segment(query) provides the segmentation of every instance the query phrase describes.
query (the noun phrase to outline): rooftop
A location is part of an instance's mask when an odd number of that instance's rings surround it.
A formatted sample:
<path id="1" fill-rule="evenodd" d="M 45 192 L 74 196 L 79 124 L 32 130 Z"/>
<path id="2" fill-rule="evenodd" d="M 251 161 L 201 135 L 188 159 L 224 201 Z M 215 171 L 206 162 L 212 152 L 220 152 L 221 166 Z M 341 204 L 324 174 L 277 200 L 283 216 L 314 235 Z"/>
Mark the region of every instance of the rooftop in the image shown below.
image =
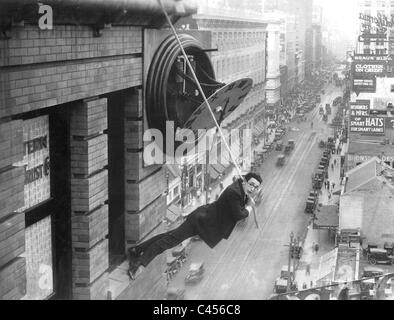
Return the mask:
<path id="1" fill-rule="evenodd" d="M 352 141 L 350 142 L 348 152 L 351 154 L 361 154 L 380 155 L 383 153 L 386 155 L 390 155 L 394 156 L 394 146 L 390 144 L 384 145 L 380 143 L 383 141 L 383 137 L 379 140 L 364 140 Z"/>
<path id="2" fill-rule="evenodd" d="M 322 229 L 335 228 L 339 226 L 339 221 L 338 206 L 336 205 L 332 205 L 328 206 L 323 206 L 319 208 L 315 211 L 315 215 L 316 217 L 314 221 L 314 229 Z"/>
<path id="3" fill-rule="evenodd" d="M 384 184 L 394 189 L 393 176 L 394 178 L 394 169 L 387 165 L 377 157 L 373 157 L 360 165 L 352 169 L 346 173 L 347 181 L 345 191 L 346 193 L 351 192 L 375 180 L 382 183 L 377 184 L 379 185 Z M 371 183 L 370 186 L 377 185 L 372 183 Z"/>

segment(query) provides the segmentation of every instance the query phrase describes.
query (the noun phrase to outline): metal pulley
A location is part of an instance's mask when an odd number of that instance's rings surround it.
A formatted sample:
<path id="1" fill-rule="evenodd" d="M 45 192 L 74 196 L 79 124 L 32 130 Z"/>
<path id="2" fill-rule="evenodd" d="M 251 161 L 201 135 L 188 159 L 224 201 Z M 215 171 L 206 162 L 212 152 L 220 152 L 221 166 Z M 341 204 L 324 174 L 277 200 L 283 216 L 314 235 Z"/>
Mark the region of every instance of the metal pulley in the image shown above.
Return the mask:
<path id="1" fill-rule="evenodd" d="M 165 39 L 156 52 L 150 66 L 146 86 L 146 108 L 149 127 L 158 129 L 165 133 L 166 121 L 174 121 L 175 128 L 184 128 L 185 123 L 203 102 L 203 99 L 198 92 L 198 87 L 185 61 L 175 37 L 172 35 Z M 225 84 L 216 81 L 213 67 L 210 59 L 198 41 L 190 35 L 186 34 L 180 34 L 179 38 L 190 61 L 206 96 L 210 96 Z"/>

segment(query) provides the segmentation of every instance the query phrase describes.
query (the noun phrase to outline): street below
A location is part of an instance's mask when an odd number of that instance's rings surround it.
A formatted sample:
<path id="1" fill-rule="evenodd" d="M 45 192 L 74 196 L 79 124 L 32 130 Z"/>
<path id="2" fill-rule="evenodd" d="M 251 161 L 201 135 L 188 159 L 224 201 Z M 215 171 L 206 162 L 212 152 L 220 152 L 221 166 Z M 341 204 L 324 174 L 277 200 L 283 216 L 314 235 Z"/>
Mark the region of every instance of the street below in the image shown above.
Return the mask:
<path id="1" fill-rule="evenodd" d="M 169 287 L 185 288 L 185 299 L 192 300 L 261 300 L 268 299 L 273 293 L 274 282 L 278 276 L 282 266 L 287 265 L 289 236 L 291 232 L 302 240 L 305 236 L 310 215 L 304 213 L 306 199 L 312 187 L 311 178 L 313 172 L 318 166 L 322 152 L 318 145 L 320 140 L 327 140 L 328 136 L 332 135 L 332 129 L 327 125 L 335 115 L 335 108 L 327 123 L 323 122 L 318 106 L 308 114 L 308 120 L 298 124 L 294 121 L 286 126 L 292 128 L 283 139 L 285 145 L 290 138 L 296 141 L 296 147 L 286 159 L 285 165 L 281 167 L 276 166 L 276 158 L 283 151 L 272 151 L 258 171 L 263 179 L 263 188 L 264 194 L 263 201 L 257 209 L 257 213 L 260 229 L 256 228 L 252 216 L 245 227 L 237 226 L 229 239 L 221 242 L 216 248 L 212 249 L 202 242 L 193 242 L 190 246 L 187 262 L 181 269 L 170 281 Z M 187 274 L 190 263 L 203 262 L 205 269 L 204 276 L 200 283 L 193 285 L 185 285 L 184 280 Z M 330 86 L 325 88 L 326 94 L 322 96 L 320 105 L 331 104 L 334 98 L 342 94 L 341 88 Z M 314 126 L 310 127 L 313 120 Z"/>

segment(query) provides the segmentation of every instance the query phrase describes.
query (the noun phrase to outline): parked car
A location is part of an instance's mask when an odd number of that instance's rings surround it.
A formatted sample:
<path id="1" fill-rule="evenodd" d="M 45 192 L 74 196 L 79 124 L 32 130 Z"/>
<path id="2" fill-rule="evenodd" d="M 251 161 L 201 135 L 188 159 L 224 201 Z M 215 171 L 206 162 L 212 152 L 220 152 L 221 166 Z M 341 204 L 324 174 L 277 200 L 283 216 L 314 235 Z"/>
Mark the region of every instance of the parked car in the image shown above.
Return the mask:
<path id="1" fill-rule="evenodd" d="M 278 140 L 276 144 L 276 146 L 275 150 L 278 151 L 282 151 L 283 147 L 283 142 L 282 140 Z"/>
<path id="2" fill-rule="evenodd" d="M 367 254 L 367 258 L 370 264 L 374 265 L 379 264 L 393 264 L 394 262 L 394 256 L 390 256 L 387 251 L 388 250 L 377 248 L 370 248 Z"/>
<path id="3" fill-rule="evenodd" d="M 363 273 L 362 277 L 365 278 L 378 277 L 383 275 L 383 270 L 379 268 L 373 267 L 365 267 L 363 271 Z"/>
<path id="4" fill-rule="evenodd" d="M 288 140 L 288 147 L 289 145 L 292 150 L 295 148 L 295 141 L 293 140 Z"/>
<path id="5" fill-rule="evenodd" d="M 305 209 L 305 213 L 313 214 L 316 208 L 316 198 L 310 197 L 307 200 Z"/>
<path id="6" fill-rule="evenodd" d="M 276 165 L 279 166 L 284 166 L 285 162 L 285 155 L 280 155 L 277 157 L 277 161 Z"/>
<path id="7" fill-rule="evenodd" d="M 274 288 L 274 292 L 277 294 L 282 294 L 287 292 L 287 280 L 282 278 L 277 278 L 275 282 Z"/>

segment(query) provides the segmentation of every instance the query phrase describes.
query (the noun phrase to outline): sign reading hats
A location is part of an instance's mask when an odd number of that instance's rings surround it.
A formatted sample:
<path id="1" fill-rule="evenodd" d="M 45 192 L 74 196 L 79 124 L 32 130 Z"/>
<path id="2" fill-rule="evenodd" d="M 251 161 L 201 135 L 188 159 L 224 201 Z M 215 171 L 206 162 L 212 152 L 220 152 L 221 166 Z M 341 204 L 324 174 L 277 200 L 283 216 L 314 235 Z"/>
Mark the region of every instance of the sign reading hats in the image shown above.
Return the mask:
<path id="1" fill-rule="evenodd" d="M 350 132 L 355 133 L 362 133 L 378 135 L 385 135 L 385 118 L 370 115 L 370 100 L 356 100 L 356 102 L 350 104 Z"/>
<path id="2" fill-rule="evenodd" d="M 367 116 L 357 117 L 351 116 L 350 119 L 350 132 L 355 133 L 362 133 L 378 135 L 384 135 L 385 133 L 385 118 L 379 117 Z"/>

